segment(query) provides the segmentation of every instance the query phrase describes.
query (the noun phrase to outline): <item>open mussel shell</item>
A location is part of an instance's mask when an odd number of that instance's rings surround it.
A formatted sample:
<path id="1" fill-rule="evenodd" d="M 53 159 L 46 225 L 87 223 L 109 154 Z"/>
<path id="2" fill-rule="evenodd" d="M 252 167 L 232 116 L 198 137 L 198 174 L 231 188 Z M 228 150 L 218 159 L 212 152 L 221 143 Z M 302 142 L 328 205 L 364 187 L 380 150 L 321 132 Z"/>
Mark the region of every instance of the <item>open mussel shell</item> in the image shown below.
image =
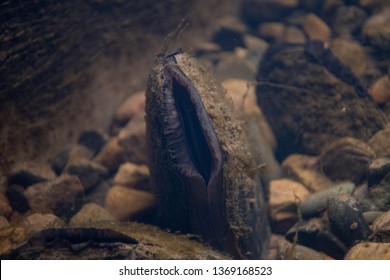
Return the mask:
<path id="1" fill-rule="evenodd" d="M 180 52 L 169 56 L 159 56 L 149 78 L 146 95 L 146 118 L 150 157 L 151 180 L 158 198 L 161 225 L 177 231 L 199 234 L 204 240 L 215 248 L 227 252 L 235 258 L 257 259 L 266 257 L 269 238 L 269 225 L 266 202 L 254 162 L 249 152 L 249 143 L 240 122 L 234 115 L 231 105 L 223 90 L 199 63 L 193 58 L 184 53 Z"/>

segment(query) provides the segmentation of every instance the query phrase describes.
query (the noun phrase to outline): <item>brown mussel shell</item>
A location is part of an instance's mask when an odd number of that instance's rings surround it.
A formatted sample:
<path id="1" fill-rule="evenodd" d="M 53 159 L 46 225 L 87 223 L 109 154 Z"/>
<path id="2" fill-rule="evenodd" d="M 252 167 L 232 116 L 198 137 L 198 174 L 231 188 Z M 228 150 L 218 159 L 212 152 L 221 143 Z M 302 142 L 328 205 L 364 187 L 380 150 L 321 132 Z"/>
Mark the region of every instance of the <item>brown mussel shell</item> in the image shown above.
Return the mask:
<path id="1" fill-rule="evenodd" d="M 233 109 L 223 90 L 199 63 L 193 58 L 180 52 L 169 56 L 159 56 L 149 78 L 146 95 L 146 112 L 147 134 L 149 143 L 151 178 L 158 199 L 161 224 L 173 230 L 198 234 L 208 243 L 217 249 L 228 252 L 235 258 L 259 259 L 266 256 L 270 232 L 266 203 L 258 174 L 252 171 L 257 169 L 249 151 L 249 143 L 240 123 L 233 114 Z"/>

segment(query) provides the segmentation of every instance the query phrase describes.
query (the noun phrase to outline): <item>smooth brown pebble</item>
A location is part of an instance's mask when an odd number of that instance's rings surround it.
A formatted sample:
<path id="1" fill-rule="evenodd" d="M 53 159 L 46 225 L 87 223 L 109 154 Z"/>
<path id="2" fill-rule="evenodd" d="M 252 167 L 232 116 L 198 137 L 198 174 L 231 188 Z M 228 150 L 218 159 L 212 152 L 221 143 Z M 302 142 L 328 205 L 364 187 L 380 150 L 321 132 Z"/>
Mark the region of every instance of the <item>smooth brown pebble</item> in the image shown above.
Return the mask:
<path id="1" fill-rule="evenodd" d="M 125 157 L 124 148 L 119 144 L 119 140 L 118 136 L 113 136 L 115 137 L 110 138 L 102 149 L 94 159 L 94 161 L 103 166 L 106 167 L 109 172 L 113 172 L 114 171 L 124 162 L 125 162 Z"/>
<path id="2" fill-rule="evenodd" d="M 87 224 L 93 222 L 106 221 L 113 221 L 114 219 L 110 213 L 107 210 L 93 202 L 92 202 L 85 204 L 71 219 L 68 226 L 89 225 Z"/>
<path id="3" fill-rule="evenodd" d="M 272 180 L 269 187 L 270 191 L 269 203 L 271 210 L 271 212 L 281 207 L 285 208 L 286 207 L 296 204 L 297 200 L 302 201 L 306 199 L 310 194 L 310 193 L 303 184 L 294 181 L 290 179 L 279 179 L 277 180 Z"/>
<path id="4" fill-rule="evenodd" d="M 328 43 L 330 41 L 331 35 L 331 30 L 327 24 L 320 18 L 316 15 L 311 13 L 303 17 L 303 30 L 310 40 L 320 40 L 324 42 L 324 43 Z"/>
<path id="5" fill-rule="evenodd" d="M 297 27 L 293 26 L 287 26 L 284 31 L 282 36 L 282 40 L 284 43 L 297 44 L 303 44 L 306 42 L 306 38 L 305 35 L 301 29 Z"/>
<path id="6" fill-rule="evenodd" d="M 323 174 L 316 169 L 317 157 L 310 156 L 297 154 L 292 154 L 285 159 L 282 164 L 282 168 L 287 176 L 301 183 L 306 186 L 309 191 L 316 192 L 322 190 L 327 189 L 333 186 L 335 182 L 333 182 Z"/>
<path id="7" fill-rule="evenodd" d="M 350 249 L 346 255 L 344 259 L 347 260 L 390 260 L 390 243 L 381 243 L 367 242 L 364 242 L 357 244 Z"/>
<path id="8" fill-rule="evenodd" d="M 285 26 L 283 23 L 277 22 L 263 22 L 258 28 L 258 35 L 262 38 L 267 39 L 265 40 L 270 40 L 273 42 L 280 42 L 282 39 L 285 32 Z"/>
<path id="9" fill-rule="evenodd" d="M 146 191 L 150 190 L 150 186 L 149 177 L 150 177 L 149 168 L 145 165 L 139 165 L 132 163 L 128 162 L 121 165 L 116 174 L 114 178 L 114 185 L 118 185 L 141 190 L 146 190 Z"/>
<path id="10" fill-rule="evenodd" d="M 4 228 L 9 226 L 9 222 L 8 222 L 7 218 L 3 217 L 5 216 L 0 216 L 0 230 Z"/>
<path id="11" fill-rule="evenodd" d="M 374 101 L 379 104 L 383 104 L 387 103 L 390 99 L 390 79 L 388 75 L 384 75 L 373 83 L 369 89 L 369 93 Z"/>
<path id="12" fill-rule="evenodd" d="M 330 48 L 333 54 L 343 63 L 349 66 L 352 71 L 355 75 L 360 76 L 364 73 L 368 64 L 369 59 L 366 54 L 366 53 L 360 44 L 354 40 L 345 39 L 341 38 L 336 38 L 331 41 Z"/>
<path id="13" fill-rule="evenodd" d="M 155 204 L 155 197 L 152 193 L 131 189 L 125 187 L 119 186 L 114 186 L 108 192 L 105 204 L 105 209 L 111 213 L 115 220 L 124 221 L 130 220 L 138 214 L 153 207 Z"/>
<path id="14" fill-rule="evenodd" d="M 144 117 L 140 118 L 133 119 L 119 132 L 118 137 L 118 144 L 122 147 L 123 151 L 123 155 L 126 162 L 132 162 L 138 164 L 148 164 L 147 154 L 146 125 Z"/>

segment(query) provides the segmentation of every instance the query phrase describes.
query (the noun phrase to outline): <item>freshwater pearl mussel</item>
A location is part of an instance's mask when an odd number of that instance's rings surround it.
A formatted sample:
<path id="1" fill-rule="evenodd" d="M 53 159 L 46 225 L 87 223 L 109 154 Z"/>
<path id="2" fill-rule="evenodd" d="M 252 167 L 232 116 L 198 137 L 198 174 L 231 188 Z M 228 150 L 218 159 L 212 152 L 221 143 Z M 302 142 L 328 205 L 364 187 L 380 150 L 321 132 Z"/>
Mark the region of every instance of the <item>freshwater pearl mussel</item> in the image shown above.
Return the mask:
<path id="1" fill-rule="evenodd" d="M 159 55 L 149 77 L 146 94 L 146 118 L 152 183 L 159 202 L 159 218 L 163 226 L 177 231 L 198 234 L 202 239 L 215 248 L 230 253 L 234 258 L 254 259 L 265 258 L 270 234 L 266 203 L 259 175 L 255 171 L 255 163 L 249 151 L 249 143 L 241 122 L 237 119 L 223 89 L 198 61 L 180 51 L 169 56 Z"/>

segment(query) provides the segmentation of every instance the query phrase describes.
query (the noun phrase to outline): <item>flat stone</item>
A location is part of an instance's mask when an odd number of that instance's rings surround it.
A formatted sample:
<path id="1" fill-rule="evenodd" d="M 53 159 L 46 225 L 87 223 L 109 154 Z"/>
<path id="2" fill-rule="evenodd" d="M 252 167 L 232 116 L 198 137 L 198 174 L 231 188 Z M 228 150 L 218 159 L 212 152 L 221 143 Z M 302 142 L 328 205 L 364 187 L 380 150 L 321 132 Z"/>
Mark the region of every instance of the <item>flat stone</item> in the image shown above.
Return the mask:
<path id="1" fill-rule="evenodd" d="M 140 91 L 132 94 L 123 101 L 114 114 L 114 120 L 121 123 L 125 123 L 134 117 L 141 114 L 144 114 L 145 106 L 145 91 Z"/>
<path id="2" fill-rule="evenodd" d="M 311 194 L 308 198 L 301 203 L 301 212 L 304 217 L 309 217 L 314 216 L 320 213 L 326 209 L 330 200 L 334 199 L 337 195 L 346 194 L 351 195 L 355 188 L 354 184 L 350 182 L 346 182 L 337 185 L 331 188 Z"/>
<path id="3" fill-rule="evenodd" d="M 116 174 L 114 178 L 114 185 L 118 185 L 141 190 L 149 191 L 150 187 L 149 176 L 150 178 L 149 168 L 145 165 L 138 165 L 128 162 L 121 165 Z"/>
<path id="4" fill-rule="evenodd" d="M 137 215 L 155 206 L 155 198 L 153 194 L 148 192 L 141 191 L 120 186 L 113 186 L 108 192 L 104 208 L 113 216 L 115 220 L 121 221 L 125 221 L 133 219 Z"/>
<path id="5" fill-rule="evenodd" d="M 374 82 L 369 89 L 370 96 L 371 96 L 374 101 L 378 104 L 382 105 L 386 103 L 390 100 L 390 79 L 389 75 L 385 75 L 374 81 Z"/>
<path id="6" fill-rule="evenodd" d="M 12 209 L 8 199 L 3 193 L 0 193 L 0 216 L 9 217 L 11 215 L 12 211 Z"/>
<path id="7" fill-rule="evenodd" d="M 93 155 L 97 154 L 100 150 L 105 144 L 107 139 L 107 136 L 100 132 L 95 130 L 86 130 L 81 133 L 78 140 L 78 144 L 83 145 L 92 151 Z"/>
<path id="8" fill-rule="evenodd" d="M 390 243 L 381 243 L 367 242 L 363 242 L 357 244 L 350 249 L 346 255 L 344 259 L 349 260 L 390 260 Z"/>
<path id="9" fill-rule="evenodd" d="M 390 128 L 386 128 L 384 129 L 379 131 L 372 136 L 367 143 L 368 143 L 375 152 L 377 157 L 385 157 L 390 155 Z"/>
<path id="10" fill-rule="evenodd" d="M 367 57 L 366 53 L 360 44 L 354 40 L 340 38 L 336 38 L 331 41 L 330 48 L 336 57 L 343 63 L 349 66 L 352 71 L 355 75 L 359 76 L 363 75 L 368 65 L 369 58 Z"/>
<path id="11" fill-rule="evenodd" d="M 70 205 L 74 205 L 76 199 L 80 197 L 83 193 L 84 189 L 82 184 L 77 176 L 67 175 L 61 175 L 61 176 L 53 180 L 32 185 L 26 190 L 24 194 L 29 203 L 29 205 L 32 211 L 40 212 L 44 213 L 49 212 L 57 214 L 56 212 L 61 211 L 63 206 Z"/>
<path id="12" fill-rule="evenodd" d="M 92 222 L 107 221 L 113 221 L 114 219 L 110 213 L 107 210 L 100 206 L 92 202 L 85 204 L 71 219 L 69 223 L 69 226 L 87 225 Z"/>
<path id="13" fill-rule="evenodd" d="M 307 14 L 303 19 L 303 30 L 307 36 L 310 40 L 318 40 L 322 41 L 326 43 L 330 42 L 332 32 L 329 26 L 320 18 L 316 15 L 311 13 L 312 14 Z"/>
<path id="14" fill-rule="evenodd" d="M 49 214 L 34 213 L 32 214 L 27 216 L 22 219 L 22 221 L 17 225 L 24 227 L 26 230 L 26 235 L 31 236 L 45 229 L 52 228 L 61 228 L 65 226 L 65 222 L 58 217 L 54 215 L 49 213 Z"/>
<path id="15" fill-rule="evenodd" d="M 28 161 L 21 161 L 14 166 L 9 174 L 8 181 L 8 185 L 14 185 L 12 184 L 21 185 L 27 187 L 33 184 L 53 179 L 57 176 L 56 175 L 50 165 L 44 162 Z"/>
<path id="16" fill-rule="evenodd" d="M 91 189 L 98 184 L 105 178 L 108 176 L 108 172 L 105 167 L 95 162 L 85 159 L 78 159 L 80 160 L 74 161 L 67 165 L 65 172 L 69 174 L 78 176 L 86 191 Z"/>
<path id="17" fill-rule="evenodd" d="M 327 189 L 333 186 L 335 183 L 328 178 L 321 172 L 317 170 L 317 164 L 318 158 L 311 156 L 296 154 L 292 154 L 285 159 L 282 164 L 282 168 L 284 172 L 289 177 L 301 183 L 306 186 L 309 191 L 315 192 Z"/>

